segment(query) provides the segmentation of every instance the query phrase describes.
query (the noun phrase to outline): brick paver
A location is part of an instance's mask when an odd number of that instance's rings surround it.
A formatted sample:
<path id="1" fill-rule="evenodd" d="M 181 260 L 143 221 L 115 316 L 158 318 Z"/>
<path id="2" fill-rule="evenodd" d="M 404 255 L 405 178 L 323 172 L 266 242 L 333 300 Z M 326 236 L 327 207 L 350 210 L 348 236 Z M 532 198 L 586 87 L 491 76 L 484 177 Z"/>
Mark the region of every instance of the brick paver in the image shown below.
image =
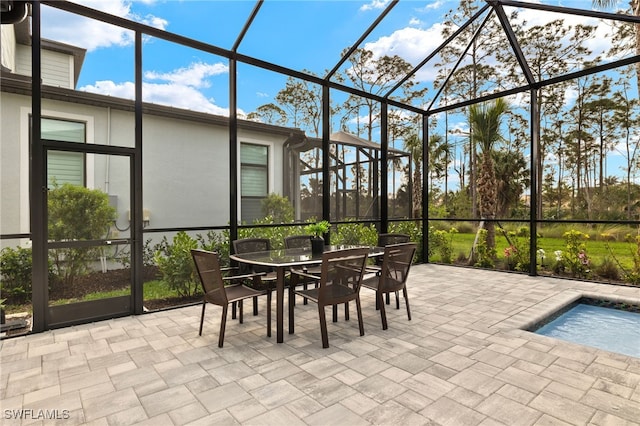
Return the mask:
<path id="1" fill-rule="evenodd" d="M 264 334 L 265 305 L 257 318 L 247 314 L 243 325 L 229 318 L 224 349 L 217 348 L 219 309 L 208 308 L 204 336 L 198 336 L 200 306 L 195 306 L 84 325 L 2 340 L 0 344 L 0 405 L 3 424 L 54 424 L 42 416 L 65 416 L 59 424 L 121 425 L 126 424 L 175 425 L 247 424 L 254 425 L 465 425 L 640 425 L 640 359 L 541 336 L 522 330 L 560 307 L 585 295 L 640 303 L 640 288 L 616 286 L 436 265 L 416 265 L 411 272 L 408 285 L 413 321 L 407 321 L 406 310 L 388 306 L 389 329 L 383 332 L 372 292 L 362 292 L 365 336 L 359 337 L 354 311 L 350 321 L 345 321 L 341 309 L 338 323 L 329 323 L 330 349 L 322 349 L 315 305 L 296 304 L 296 335 L 285 335 L 285 343 L 279 344 Z"/>

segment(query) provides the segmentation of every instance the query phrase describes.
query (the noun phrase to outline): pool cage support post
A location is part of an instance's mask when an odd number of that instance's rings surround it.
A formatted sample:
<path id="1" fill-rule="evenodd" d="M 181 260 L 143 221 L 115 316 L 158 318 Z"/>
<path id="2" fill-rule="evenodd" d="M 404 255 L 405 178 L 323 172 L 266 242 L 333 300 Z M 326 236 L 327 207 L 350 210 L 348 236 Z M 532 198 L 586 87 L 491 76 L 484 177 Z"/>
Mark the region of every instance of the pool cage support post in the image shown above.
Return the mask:
<path id="1" fill-rule="evenodd" d="M 428 178 L 427 167 L 429 159 L 429 154 L 427 141 L 429 137 L 428 126 L 429 115 L 423 115 L 422 120 L 422 153 L 423 151 L 422 160 L 422 192 L 421 190 L 422 198 L 422 216 L 421 220 L 422 226 L 422 258 L 421 260 L 424 264 L 429 262 L 428 256 L 429 252 L 428 247 L 429 242 L 428 233 L 429 226 L 428 217 L 429 208 L 428 185 Z"/>
<path id="2" fill-rule="evenodd" d="M 531 173 L 531 191 L 529 211 L 529 225 L 530 247 L 529 260 L 530 264 L 529 271 L 529 276 L 537 276 L 537 239 L 538 203 L 538 179 L 540 171 L 537 167 L 540 153 L 538 141 L 539 124 L 539 104 L 537 96 L 537 88 L 530 89 L 531 103 L 530 123 L 531 133 L 530 147 L 531 151 L 531 161 L 530 165 Z"/>

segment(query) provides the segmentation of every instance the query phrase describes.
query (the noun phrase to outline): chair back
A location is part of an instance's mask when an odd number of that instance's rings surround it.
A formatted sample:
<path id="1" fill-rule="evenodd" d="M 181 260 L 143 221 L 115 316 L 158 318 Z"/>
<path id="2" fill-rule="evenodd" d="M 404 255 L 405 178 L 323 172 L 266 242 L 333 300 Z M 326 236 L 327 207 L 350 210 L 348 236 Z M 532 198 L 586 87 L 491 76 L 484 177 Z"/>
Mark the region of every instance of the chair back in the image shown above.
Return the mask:
<path id="1" fill-rule="evenodd" d="M 198 277 L 199 277 L 206 300 L 214 304 L 224 306 L 228 303 L 228 300 L 222 275 L 218 253 L 214 252 L 196 249 L 192 249 L 191 253 L 195 264 Z"/>
<path id="2" fill-rule="evenodd" d="M 397 291 L 402 290 L 405 285 L 417 246 L 417 243 L 400 243 L 386 246 L 382 264 L 379 289 L 384 292 Z"/>
<path id="3" fill-rule="evenodd" d="M 406 234 L 394 233 L 383 233 L 378 235 L 378 239 L 377 246 L 380 247 L 385 247 L 389 245 L 399 244 L 406 243 L 410 242 L 410 236 Z M 383 260 L 379 257 L 374 260 L 375 265 L 381 266 Z"/>
<path id="4" fill-rule="evenodd" d="M 312 235 L 291 235 L 293 236 L 288 236 L 284 238 L 284 244 L 286 249 L 294 248 L 311 249 L 311 241 Z"/>
<path id="5" fill-rule="evenodd" d="M 410 236 L 406 234 L 394 233 L 384 233 L 378 235 L 378 244 L 377 242 L 378 247 L 385 247 L 389 245 L 404 243 L 410 242 Z"/>
<path id="6" fill-rule="evenodd" d="M 235 254 L 239 254 L 248 253 L 268 251 L 271 250 L 270 240 L 266 238 L 246 238 L 232 241 L 233 250 Z M 256 265 L 239 264 L 239 270 L 241 274 L 246 274 L 254 272 L 271 272 L 272 268 Z"/>
<path id="7" fill-rule="evenodd" d="M 359 292 L 367 260 L 369 249 L 365 247 L 333 251 L 323 253 L 323 259 L 321 269 L 321 276 L 318 299 L 322 305 L 346 303 L 346 301 L 353 300 Z"/>

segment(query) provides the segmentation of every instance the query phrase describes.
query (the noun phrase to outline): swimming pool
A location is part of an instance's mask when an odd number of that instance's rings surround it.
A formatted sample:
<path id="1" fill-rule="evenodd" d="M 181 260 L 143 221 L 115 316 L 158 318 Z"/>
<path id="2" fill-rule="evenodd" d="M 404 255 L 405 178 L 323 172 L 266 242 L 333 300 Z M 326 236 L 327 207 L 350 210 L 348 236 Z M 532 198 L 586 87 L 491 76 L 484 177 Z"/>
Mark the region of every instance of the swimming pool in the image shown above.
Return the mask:
<path id="1" fill-rule="evenodd" d="M 597 306 L 591 301 L 587 302 L 582 299 L 549 318 L 549 321 L 540 327 L 533 330 L 535 333 L 606 350 L 640 358 L 640 313 L 604 306 Z"/>

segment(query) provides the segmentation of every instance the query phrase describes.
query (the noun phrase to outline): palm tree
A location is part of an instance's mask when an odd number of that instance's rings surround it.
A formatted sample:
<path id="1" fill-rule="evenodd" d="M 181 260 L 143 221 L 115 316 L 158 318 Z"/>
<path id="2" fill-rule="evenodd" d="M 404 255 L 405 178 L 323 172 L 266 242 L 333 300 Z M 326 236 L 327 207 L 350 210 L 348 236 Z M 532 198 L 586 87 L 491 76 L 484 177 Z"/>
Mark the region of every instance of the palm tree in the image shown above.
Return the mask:
<path id="1" fill-rule="evenodd" d="M 423 145 L 422 141 L 416 133 L 412 133 L 404 140 L 404 149 L 410 153 L 414 166 L 413 170 L 412 201 L 412 213 L 414 218 L 418 218 L 422 217 L 422 174 L 421 170 L 423 151 Z"/>
<path id="2" fill-rule="evenodd" d="M 488 250 L 493 250 L 495 246 L 495 229 L 493 221 L 496 214 L 498 196 L 496 174 L 492 154 L 494 144 L 503 139 L 500 128 L 503 114 L 508 111 L 508 104 L 504 99 L 500 98 L 491 103 L 475 104 L 469 107 L 470 136 L 472 144 L 476 144 L 480 149 L 480 166 L 476 184 L 479 197 L 479 205 L 480 215 L 483 220 L 488 220 L 484 224 L 487 234 L 486 242 Z"/>
<path id="3" fill-rule="evenodd" d="M 592 0 L 592 5 L 597 8 L 603 9 L 607 9 L 613 7 L 620 2 L 617 0 Z M 635 47 L 636 55 L 640 55 L 640 24 L 636 23 L 632 25 L 634 25 L 635 42 Z M 629 2 L 632 12 L 634 16 L 640 16 L 640 0 L 630 0 Z M 640 62 L 636 62 L 635 66 L 636 72 L 636 77 L 638 84 L 638 89 L 640 92 Z"/>
<path id="4" fill-rule="evenodd" d="M 429 153 L 429 166 L 431 182 L 430 190 L 433 190 L 433 183 L 438 179 L 440 179 L 446 175 L 448 166 L 447 161 L 449 157 L 450 149 L 443 136 L 439 134 L 434 134 L 429 137 L 428 151 Z"/>

